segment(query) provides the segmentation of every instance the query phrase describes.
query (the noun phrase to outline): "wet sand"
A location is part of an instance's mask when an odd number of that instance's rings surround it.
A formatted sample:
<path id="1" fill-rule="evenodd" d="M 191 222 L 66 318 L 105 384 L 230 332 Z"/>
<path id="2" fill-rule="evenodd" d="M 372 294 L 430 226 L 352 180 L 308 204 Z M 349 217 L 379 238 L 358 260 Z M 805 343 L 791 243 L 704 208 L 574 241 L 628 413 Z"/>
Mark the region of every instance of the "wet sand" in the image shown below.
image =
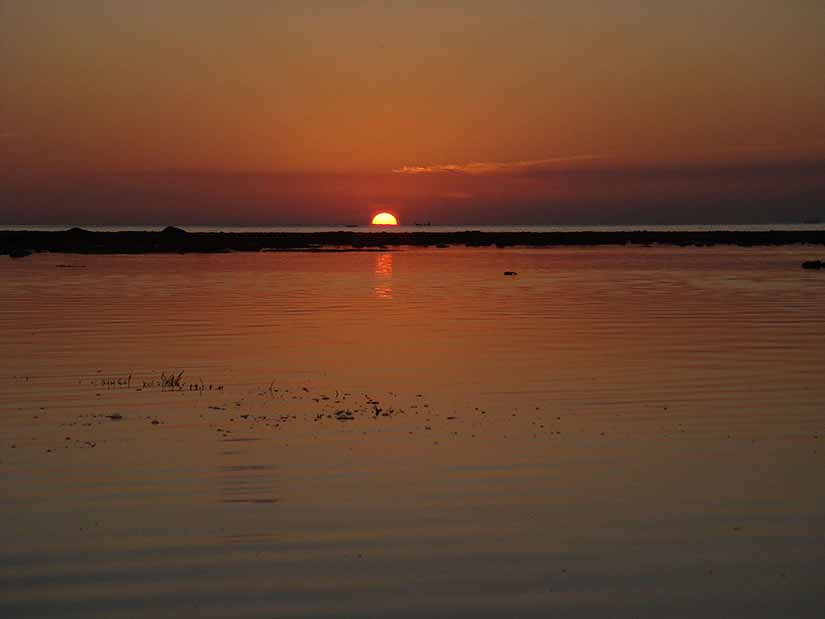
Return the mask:
<path id="1" fill-rule="evenodd" d="M 528 232 L 493 232 L 475 231 L 453 232 L 360 232 L 356 231 L 322 232 L 219 233 L 201 232 L 189 233 L 180 228 L 169 227 L 159 232 L 126 231 L 116 232 L 96 232 L 75 228 L 64 231 L 0 231 L 0 254 L 17 255 L 41 251 L 88 254 L 197 253 L 215 253 L 231 251 L 299 250 L 317 251 L 346 248 L 367 249 L 404 246 L 434 247 L 456 245 L 472 247 L 512 247 L 516 246 L 537 247 L 635 245 L 711 246 L 715 245 L 760 246 L 777 246 L 797 244 L 825 245 L 825 230 L 720 231 Z"/>

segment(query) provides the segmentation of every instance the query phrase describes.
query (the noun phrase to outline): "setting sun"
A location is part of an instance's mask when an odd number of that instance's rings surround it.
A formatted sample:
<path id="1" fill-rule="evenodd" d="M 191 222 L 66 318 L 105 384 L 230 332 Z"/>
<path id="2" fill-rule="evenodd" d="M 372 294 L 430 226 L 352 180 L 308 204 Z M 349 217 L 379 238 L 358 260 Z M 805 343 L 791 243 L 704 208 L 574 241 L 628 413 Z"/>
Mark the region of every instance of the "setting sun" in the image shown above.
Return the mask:
<path id="1" fill-rule="evenodd" d="M 391 214 L 386 212 L 382 212 L 374 216 L 372 220 L 372 225 L 399 225 L 395 216 Z"/>

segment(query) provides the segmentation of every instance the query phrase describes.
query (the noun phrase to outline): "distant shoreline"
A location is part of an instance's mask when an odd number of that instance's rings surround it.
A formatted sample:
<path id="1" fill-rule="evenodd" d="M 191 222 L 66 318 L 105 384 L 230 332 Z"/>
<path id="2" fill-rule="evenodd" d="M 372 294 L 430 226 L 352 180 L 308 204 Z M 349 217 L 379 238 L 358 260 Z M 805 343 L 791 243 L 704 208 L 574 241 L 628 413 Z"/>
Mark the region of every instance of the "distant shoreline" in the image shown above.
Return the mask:
<path id="1" fill-rule="evenodd" d="M 62 231 L 0 231 L 0 255 L 24 255 L 30 252 L 45 252 L 85 254 L 212 253 L 274 251 L 333 251 L 372 250 L 404 246 L 427 247 L 461 246 L 472 247 L 537 247 L 635 245 L 706 246 L 715 245 L 760 246 L 776 246 L 796 244 L 825 245 L 825 230 L 711 231 L 638 231 L 503 232 L 472 230 L 457 232 L 374 232 L 352 231 L 318 232 L 187 232 L 178 228 L 169 227 L 157 232 L 137 231 L 103 232 L 74 228 Z"/>

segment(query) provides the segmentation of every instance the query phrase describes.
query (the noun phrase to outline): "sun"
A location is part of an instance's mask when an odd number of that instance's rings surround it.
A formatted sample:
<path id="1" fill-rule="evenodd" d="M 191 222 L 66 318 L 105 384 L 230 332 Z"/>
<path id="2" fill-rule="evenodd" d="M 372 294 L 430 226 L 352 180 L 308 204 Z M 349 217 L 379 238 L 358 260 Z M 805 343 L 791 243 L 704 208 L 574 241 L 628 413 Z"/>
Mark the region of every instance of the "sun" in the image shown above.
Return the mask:
<path id="1" fill-rule="evenodd" d="M 371 223 L 374 225 L 388 225 L 392 226 L 399 225 L 395 216 L 387 212 L 382 212 L 374 216 Z"/>

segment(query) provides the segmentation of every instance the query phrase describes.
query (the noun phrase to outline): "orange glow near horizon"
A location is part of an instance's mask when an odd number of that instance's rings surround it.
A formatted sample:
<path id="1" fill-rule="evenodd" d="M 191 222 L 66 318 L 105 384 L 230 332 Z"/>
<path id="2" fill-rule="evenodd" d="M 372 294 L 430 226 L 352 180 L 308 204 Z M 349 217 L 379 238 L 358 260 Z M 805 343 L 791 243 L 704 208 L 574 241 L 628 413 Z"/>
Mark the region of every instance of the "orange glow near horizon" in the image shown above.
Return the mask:
<path id="1" fill-rule="evenodd" d="M 371 223 L 374 225 L 388 225 L 392 226 L 399 225 L 395 216 L 391 214 L 386 212 L 382 212 L 374 216 Z"/>
<path id="2" fill-rule="evenodd" d="M 119 225 L 184 224 L 268 225 L 356 223 L 386 210 L 403 212 L 407 223 L 471 224 L 758 222 L 821 219 L 825 216 L 825 89 L 825 14 L 816 0 L 699 2 L 714 9 L 696 10 L 697 2 L 497 2 L 489 0 L 442 2 L 325 2 L 323 11 L 298 0 L 259 2 L 167 2 L 0 2 L 0 105 L 0 222 L 61 225 L 66 221 Z"/>

